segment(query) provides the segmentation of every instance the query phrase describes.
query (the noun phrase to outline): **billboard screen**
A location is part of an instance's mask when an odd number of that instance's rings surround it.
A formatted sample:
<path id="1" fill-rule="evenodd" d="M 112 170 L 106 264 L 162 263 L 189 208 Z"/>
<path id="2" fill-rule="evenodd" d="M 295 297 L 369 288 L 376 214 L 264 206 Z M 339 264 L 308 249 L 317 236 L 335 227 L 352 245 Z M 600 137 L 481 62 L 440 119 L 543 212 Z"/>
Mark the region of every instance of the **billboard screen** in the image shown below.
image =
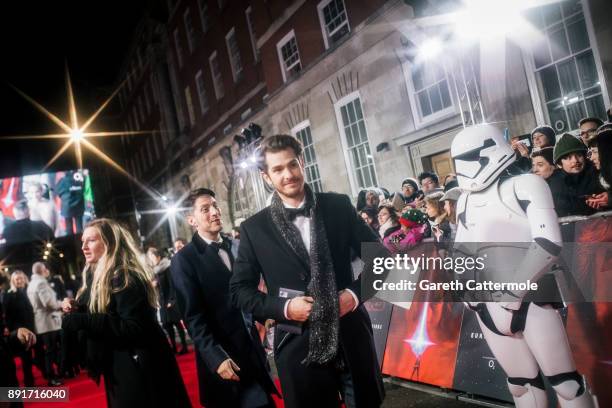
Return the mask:
<path id="1" fill-rule="evenodd" d="M 84 225 L 95 216 L 92 187 L 89 170 L 83 169 L 5 178 L 0 180 L 0 245 L 14 245 L 37 241 L 49 241 L 55 238 L 81 233 Z"/>

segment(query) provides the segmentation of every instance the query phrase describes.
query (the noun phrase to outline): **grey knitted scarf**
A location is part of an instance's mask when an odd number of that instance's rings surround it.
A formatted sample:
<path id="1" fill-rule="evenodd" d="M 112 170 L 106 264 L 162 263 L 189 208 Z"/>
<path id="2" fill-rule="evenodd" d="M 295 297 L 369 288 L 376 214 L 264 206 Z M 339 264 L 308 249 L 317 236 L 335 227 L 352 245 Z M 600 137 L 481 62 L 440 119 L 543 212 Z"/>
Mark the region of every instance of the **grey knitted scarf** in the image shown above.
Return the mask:
<path id="1" fill-rule="evenodd" d="M 339 308 L 335 273 L 327 238 L 325 226 L 317 206 L 315 195 L 309 187 L 305 184 L 306 196 L 305 207 L 310 215 L 310 256 L 307 251 L 298 229 L 288 218 L 287 212 L 279 195 L 275 191 L 270 206 L 271 215 L 274 223 L 285 240 L 298 256 L 309 261 L 311 279 L 308 285 L 306 295 L 314 297 L 313 308 L 309 320 L 310 333 L 309 338 L 309 348 L 307 356 L 301 363 L 306 364 L 321 364 L 332 362 L 335 358 L 338 350 L 339 316 Z"/>

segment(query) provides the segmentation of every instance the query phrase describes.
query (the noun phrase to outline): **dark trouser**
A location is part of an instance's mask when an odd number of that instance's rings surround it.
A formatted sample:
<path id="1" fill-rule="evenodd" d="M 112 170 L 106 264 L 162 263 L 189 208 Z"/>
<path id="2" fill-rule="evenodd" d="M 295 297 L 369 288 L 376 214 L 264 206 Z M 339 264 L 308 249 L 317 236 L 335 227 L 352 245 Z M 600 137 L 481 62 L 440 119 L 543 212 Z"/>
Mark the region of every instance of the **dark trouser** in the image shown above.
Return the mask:
<path id="1" fill-rule="evenodd" d="M 32 369 L 33 361 L 32 354 L 32 350 L 31 349 L 27 350 L 21 350 L 15 355 L 21 359 L 23 375 L 24 377 L 24 386 L 29 387 L 34 386 L 34 379 Z"/>
<path id="2" fill-rule="evenodd" d="M 60 331 L 59 330 L 55 331 L 49 332 L 44 333 L 39 336 L 44 346 L 45 366 L 46 375 L 49 380 L 55 379 L 57 376 L 54 369 L 53 363 L 58 361 L 58 346 L 60 338 Z"/>
<path id="3" fill-rule="evenodd" d="M 83 229 L 83 217 L 81 216 L 78 216 L 74 217 L 65 217 L 66 229 L 66 235 L 71 235 L 74 233 L 73 230 L 73 223 L 76 222 L 76 234 L 80 233 Z"/>
<path id="4" fill-rule="evenodd" d="M 168 335 L 169 336 L 172 348 L 175 353 L 177 352 L 177 348 L 174 328 L 175 326 L 180 338 L 181 344 L 183 349 L 187 350 L 186 336 L 185 331 L 180 323 L 181 322 L 166 322 L 163 326 Z"/>

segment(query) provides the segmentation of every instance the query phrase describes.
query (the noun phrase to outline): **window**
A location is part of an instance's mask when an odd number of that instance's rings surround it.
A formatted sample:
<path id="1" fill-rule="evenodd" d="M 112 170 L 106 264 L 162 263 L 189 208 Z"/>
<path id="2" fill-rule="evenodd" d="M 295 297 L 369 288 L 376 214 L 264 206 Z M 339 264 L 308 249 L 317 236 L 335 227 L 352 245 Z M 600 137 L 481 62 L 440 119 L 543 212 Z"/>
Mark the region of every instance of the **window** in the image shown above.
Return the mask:
<path id="1" fill-rule="evenodd" d="M 241 78 L 243 70 L 241 58 L 237 40 L 235 33 L 235 29 L 233 27 L 228 33 L 225 38 L 231 67 L 234 80 L 236 82 Z"/>
<path id="2" fill-rule="evenodd" d="M 245 13 L 251 44 L 253 50 L 254 58 L 256 62 L 259 60 L 259 51 L 257 47 L 256 35 L 253 24 L 252 19 L 252 10 L 250 6 L 246 9 Z"/>
<path id="3" fill-rule="evenodd" d="M 277 43 L 277 50 L 284 82 L 286 82 L 298 74 L 301 70 L 301 65 L 297 42 L 294 31 L 292 29 L 282 40 Z"/>
<path id="4" fill-rule="evenodd" d="M 200 15 L 200 19 L 202 27 L 202 31 L 205 35 L 206 34 L 209 28 L 209 24 L 208 5 L 206 1 L 207 0 L 198 0 L 199 11 Z"/>
<path id="5" fill-rule="evenodd" d="M 216 50 L 209 58 L 209 62 L 215 93 L 217 100 L 221 99 L 224 95 L 224 91 L 223 80 L 218 60 Z"/>
<path id="6" fill-rule="evenodd" d="M 191 87 L 187 86 L 184 91 L 185 93 L 186 106 L 187 106 L 188 113 L 191 126 L 195 125 L 195 114 L 191 95 L 190 88 Z"/>
<path id="7" fill-rule="evenodd" d="M 209 105 L 207 96 L 205 88 L 204 79 L 201 70 L 199 70 L 196 75 L 195 80 L 197 88 L 201 114 L 205 114 L 209 110 Z"/>
<path id="8" fill-rule="evenodd" d="M 194 48 L 195 42 L 195 33 L 191 17 L 189 8 L 187 8 L 183 15 L 184 24 L 188 42 L 188 46 L 190 53 L 192 53 Z"/>
<path id="9" fill-rule="evenodd" d="M 178 29 L 175 29 L 173 33 L 178 64 L 180 68 L 181 67 L 183 66 L 183 52 L 180 41 L 179 33 Z"/>
<path id="10" fill-rule="evenodd" d="M 560 3 L 556 3 L 532 9 L 526 17 L 544 34 L 539 42 L 535 44 L 532 49 L 534 67 L 540 95 L 549 121 L 557 133 L 564 132 L 577 128 L 577 123 L 582 117 L 591 116 L 605 118 L 605 107 L 601 83 L 589 38 L 580 0 L 570 0 Z"/>
<path id="11" fill-rule="evenodd" d="M 326 49 L 338 42 L 341 39 L 350 32 L 350 29 L 345 6 L 344 4 L 344 0 L 324 0 L 319 3 L 318 8 L 319 17 Z"/>
<path id="12" fill-rule="evenodd" d="M 359 95 L 355 93 L 348 95 L 335 104 L 336 114 L 342 137 L 342 143 L 345 150 L 345 158 L 347 166 L 349 170 L 349 178 L 354 195 L 363 188 L 374 187 L 378 184 L 375 169 L 373 158 L 371 154 L 362 108 Z"/>
<path id="13" fill-rule="evenodd" d="M 311 132 L 310 122 L 306 121 L 292 129 L 292 132 L 297 139 L 304 145 L 304 169 L 306 177 L 306 181 L 314 192 L 323 192 L 321 181 L 321 178 L 316 158 Z"/>
<path id="14" fill-rule="evenodd" d="M 434 60 L 418 62 L 408 61 L 403 64 L 403 67 L 409 93 L 410 103 L 416 127 L 418 128 L 427 123 L 455 113 L 456 111 L 451 95 L 448 76 L 444 67 L 439 64 Z"/>

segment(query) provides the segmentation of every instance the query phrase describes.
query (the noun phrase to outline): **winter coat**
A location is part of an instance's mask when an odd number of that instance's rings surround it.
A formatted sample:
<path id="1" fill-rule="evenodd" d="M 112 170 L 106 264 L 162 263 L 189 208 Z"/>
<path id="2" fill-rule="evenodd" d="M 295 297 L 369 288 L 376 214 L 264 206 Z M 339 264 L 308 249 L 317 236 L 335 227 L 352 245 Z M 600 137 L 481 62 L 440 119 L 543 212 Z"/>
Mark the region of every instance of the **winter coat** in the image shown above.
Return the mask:
<path id="1" fill-rule="evenodd" d="M 170 260 L 166 258 L 162 258 L 159 264 L 153 268 L 158 285 L 157 287 L 159 296 L 160 313 L 161 324 L 175 323 L 179 323 L 181 319 L 181 314 L 176 303 L 176 294 L 170 274 Z M 168 308 L 168 304 L 172 305 Z"/>
<path id="2" fill-rule="evenodd" d="M 587 164 L 585 168 L 580 174 L 570 174 L 565 172 L 561 169 L 556 169 L 550 177 L 546 180 L 549 185 L 551 191 L 556 212 L 559 217 L 563 217 L 571 215 L 590 215 L 598 211 L 586 205 L 586 198 L 591 195 L 600 193 L 606 190 L 601 186 L 597 172 L 592 165 Z"/>
<path id="3" fill-rule="evenodd" d="M 409 249 L 422 241 L 423 237 L 423 227 L 414 227 L 416 228 L 411 228 L 406 232 L 401 228 L 383 238 L 383 243 L 388 250 L 392 253 L 405 253 Z"/>
<path id="4" fill-rule="evenodd" d="M 61 329 L 61 303 L 57 300 L 55 291 L 50 286 L 46 278 L 36 274 L 33 274 L 27 289 L 27 295 L 33 308 L 36 333 L 41 334 L 48 332 L 56 331 Z"/>
<path id="5" fill-rule="evenodd" d="M 19 289 L 15 291 L 11 290 L 6 293 L 3 298 L 3 304 L 5 312 L 5 323 L 9 330 L 12 331 L 22 327 L 26 328 L 35 333 L 34 317 L 34 313 L 32 305 L 28 297 L 25 289 Z"/>

